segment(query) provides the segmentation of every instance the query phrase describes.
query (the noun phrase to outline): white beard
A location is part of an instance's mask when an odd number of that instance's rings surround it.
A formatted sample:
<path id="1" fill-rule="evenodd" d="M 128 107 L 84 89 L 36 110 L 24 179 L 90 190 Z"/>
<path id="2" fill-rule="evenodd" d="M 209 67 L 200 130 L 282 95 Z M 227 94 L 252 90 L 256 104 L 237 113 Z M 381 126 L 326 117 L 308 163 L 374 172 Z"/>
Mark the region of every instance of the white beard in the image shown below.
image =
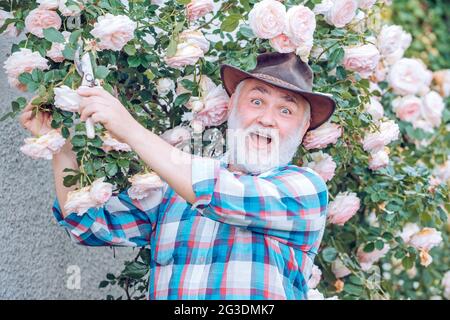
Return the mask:
<path id="1" fill-rule="evenodd" d="M 228 120 L 227 143 L 227 148 L 229 153 L 229 157 L 228 161 L 239 170 L 245 172 L 252 174 L 258 174 L 269 171 L 273 169 L 287 165 L 291 161 L 297 150 L 301 142 L 302 127 L 300 127 L 292 134 L 282 141 L 280 138 L 278 129 L 269 129 L 260 125 L 254 124 L 249 127 L 244 129 L 240 121 L 237 110 L 237 105 L 231 111 Z M 251 148 L 249 144 L 250 134 L 256 132 L 271 138 L 268 150 L 267 148 L 259 149 Z"/>

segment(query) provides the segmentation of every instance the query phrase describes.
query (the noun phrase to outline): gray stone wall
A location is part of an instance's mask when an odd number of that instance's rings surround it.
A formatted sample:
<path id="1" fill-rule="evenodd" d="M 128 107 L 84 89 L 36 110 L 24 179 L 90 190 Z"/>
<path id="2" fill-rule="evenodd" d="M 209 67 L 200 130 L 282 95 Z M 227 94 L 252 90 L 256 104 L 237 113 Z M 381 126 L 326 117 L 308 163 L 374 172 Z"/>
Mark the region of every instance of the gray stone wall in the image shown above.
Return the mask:
<path id="1" fill-rule="evenodd" d="M 18 148 L 23 144 L 23 139 L 29 135 L 16 120 L 9 119 L 0 123 L 0 235 L 0 299 L 105 299 L 107 294 L 120 295 L 120 289 L 99 289 L 98 285 L 108 272 L 119 273 L 125 260 L 133 258 L 137 250 L 130 248 L 117 248 L 115 259 L 111 248 L 97 248 L 80 246 L 72 242 L 62 227 L 58 226 L 52 214 L 51 209 L 55 194 L 51 162 L 44 160 L 34 160 L 23 155 Z M 3 65 L 8 56 L 13 41 L 20 41 L 0 35 L 0 116 L 10 111 L 10 102 L 20 96 L 31 97 L 9 87 Z M 75 271 L 79 268 L 81 280 L 80 289 L 72 289 L 67 284 L 73 271 L 71 266 L 75 266 Z"/>

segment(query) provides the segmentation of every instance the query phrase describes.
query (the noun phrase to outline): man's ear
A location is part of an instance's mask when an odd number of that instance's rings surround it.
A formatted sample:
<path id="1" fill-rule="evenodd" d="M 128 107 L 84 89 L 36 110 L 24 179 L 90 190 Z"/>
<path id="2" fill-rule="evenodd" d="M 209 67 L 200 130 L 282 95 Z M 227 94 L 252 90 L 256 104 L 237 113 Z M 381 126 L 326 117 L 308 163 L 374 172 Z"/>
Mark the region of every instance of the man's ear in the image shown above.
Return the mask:
<path id="1" fill-rule="evenodd" d="M 228 116 L 231 112 L 234 104 L 233 103 L 233 102 L 235 98 L 235 93 L 233 93 L 230 98 L 228 102 L 227 109 Z"/>

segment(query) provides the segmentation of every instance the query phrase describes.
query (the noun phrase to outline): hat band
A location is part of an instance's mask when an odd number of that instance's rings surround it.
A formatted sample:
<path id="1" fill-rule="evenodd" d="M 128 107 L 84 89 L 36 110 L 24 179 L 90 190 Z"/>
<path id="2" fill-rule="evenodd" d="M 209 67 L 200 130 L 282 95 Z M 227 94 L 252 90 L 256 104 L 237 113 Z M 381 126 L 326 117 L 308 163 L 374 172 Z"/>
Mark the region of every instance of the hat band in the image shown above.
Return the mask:
<path id="1" fill-rule="evenodd" d="M 302 89 L 298 87 L 280 79 L 266 74 L 258 73 L 250 73 L 253 75 L 257 76 L 257 77 L 272 81 L 284 86 L 289 87 L 292 89 L 297 90 L 302 90 Z"/>

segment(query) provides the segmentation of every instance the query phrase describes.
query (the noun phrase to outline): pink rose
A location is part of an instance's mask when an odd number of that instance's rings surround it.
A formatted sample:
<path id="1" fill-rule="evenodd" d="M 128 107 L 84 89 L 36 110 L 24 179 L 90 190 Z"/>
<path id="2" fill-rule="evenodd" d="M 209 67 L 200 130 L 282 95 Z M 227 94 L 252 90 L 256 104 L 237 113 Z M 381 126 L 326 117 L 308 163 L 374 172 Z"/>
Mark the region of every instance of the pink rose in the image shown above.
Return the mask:
<path id="1" fill-rule="evenodd" d="M 50 160 L 53 158 L 53 154 L 58 153 L 64 145 L 66 140 L 62 136 L 58 131 L 53 129 L 46 134 L 39 137 L 33 137 L 24 139 L 25 143 L 20 149 L 23 153 L 35 159 L 43 158 L 44 159 Z"/>
<path id="2" fill-rule="evenodd" d="M 70 191 L 67 196 L 67 200 L 64 206 L 64 208 L 67 213 L 71 213 L 76 212 L 79 217 L 86 212 L 91 208 L 95 207 L 97 205 L 94 199 L 90 195 L 90 186 L 85 187 L 78 190 Z"/>
<path id="3" fill-rule="evenodd" d="M 387 79 L 388 83 L 395 93 L 399 95 L 420 94 L 428 92 L 432 78 L 432 74 L 426 67 L 422 61 L 416 59 L 402 58 L 393 64 L 389 72 Z"/>
<path id="4" fill-rule="evenodd" d="M 377 150 L 370 153 L 369 158 L 369 169 L 372 170 L 378 170 L 385 167 L 389 164 L 389 154 L 387 150 L 389 148 L 385 148 L 383 149 Z"/>
<path id="5" fill-rule="evenodd" d="M 404 53 L 406 49 L 410 46 L 412 39 L 411 35 L 403 30 L 401 26 L 395 25 L 388 26 L 384 25 L 382 28 L 380 33 L 377 38 L 377 45 L 382 56 L 388 64 L 392 64 L 402 58 Z"/>
<path id="6" fill-rule="evenodd" d="M 378 130 L 373 132 L 368 132 L 365 136 L 363 140 L 363 147 L 365 151 L 378 151 L 391 142 L 398 139 L 400 131 L 398 125 L 392 120 L 385 121 L 378 121 L 377 126 Z"/>
<path id="7" fill-rule="evenodd" d="M 312 161 L 310 162 L 305 162 L 305 166 L 309 167 L 318 173 L 325 181 L 329 181 L 334 177 L 336 166 L 336 164 L 333 159 L 329 154 L 319 151 L 310 154 Z"/>
<path id="8" fill-rule="evenodd" d="M 336 278 L 342 278 L 350 274 L 351 274 L 351 270 L 347 268 L 339 258 L 337 258 L 332 262 L 331 269 Z"/>
<path id="9" fill-rule="evenodd" d="M 432 127 L 438 127 L 441 123 L 442 119 L 442 115 L 445 105 L 442 97 L 435 91 L 431 91 L 422 97 L 423 101 L 421 112 L 422 117 L 432 125 Z"/>
<path id="10" fill-rule="evenodd" d="M 132 177 L 128 179 L 132 185 L 128 190 L 128 194 L 131 199 L 136 199 L 140 200 L 147 197 L 156 189 L 162 188 L 164 184 L 158 175 L 153 172 L 148 173 L 137 174 Z"/>
<path id="11" fill-rule="evenodd" d="M 363 78 L 367 78 L 373 73 L 377 66 L 380 59 L 380 55 L 378 49 L 372 44 L 361 45 L 362 46 L 349 47 L 344 49 L 345 53 L 343 60 L 343 66 L 347 69 L 358 73 Z"/>
<path id="12" fill-rule="evenodd" d="M 287 12 L 287 22 L 285 34 L 289 37 L 291 41 L 297 45 L 299 45 L 304 42 L 309 42 L 313 37 L 314 32 L 316 27 L 316 22 L 314 13 L 308 8 L 302 5 L 298 5 L 290 8 Z"/>
<path id="13" fill-rule="evenodd" d="M 315 8 L 314 12 L 324 14 L 325 20 L 327 23 L 339 28 L 343 27 L 352 21 L 356 14 L 357 6 L 357 2 L 354 0 L 325 0 Z"/>
<path id="14" fill-rule="evenodd" d="M 362 245 L 358 248 L 357 253 L 357 257 L 358 261 L 361 266 L 362 270 L 366 271 L 370 269 L 374 263 L 378 262 L 381 258 L 385 256 L 386 254 L 390 249 L 390 248 L 389 244 L 384 244 L 384 246 L 381 250 L 375 249 L 373 251 L 369 252 L 365 252 L 363 251 L 364 245 Z"/>
<path id="15" fill-rule="evenodd" d="M 362 9 L 369 9 L 375 4 L 377 0 L 357 0 L 358 4 L 358 7 Z"/>
<path id="16" fill-rule="evenodd" d="M 356 214 L 360 207 L 360 199 L 356 195 L 356 193 L 350 192 L 339 192 L 336 196 L 334 200 L 330 202 L 329 206 L 328 215 L 328 221 L 333 224 L 336 224 L 341 226 Z"/>
<path id="17" fill-rule="evenodd" d="M 190 130 L 186 127 L 182 126 L 178 126 L 174 128 L 166 131 L 162 134 L 161 133 L 160 137 L 173 146 L 174 146 L 186 152 L 190 152 L 191 134 Z"/>
<path id="18" fill-rule="evenodd" d="M 372 96 L 373 97 L 370 97 L 369 103 L 367 103 L 364 105 L 365 109 L 366 112 L 370 114 L 373 120 L 378 120 L 382 118 L 384 114 L 384 110 L 382 105 L 378 100 L 378 99 Z"/>
<path id="19" fill-rule="evenodd" d="M 134 36 L 134 32 L 137 26 L 137 23 L 131 20 L 128 16 L 122 15 L 118 15 L 116 16 L 109 13 L 105 15 L 98 17 L 93 29 L 90 33 L 96 38 L 100 39 L 98 46 L 100 50 L 107 50 L 120 51 Z"/>
<path id="20" fill-rule="evenodd" d="M 325 148 L 329 144 L 336 144 L 337 140 L 342 134 L 342 128 L 338 125 L 330 122 L 326 122 L 317 128 L 313 130 L 308 131 L 305 136 L 302 143 L 307 150 L 314 149 L 318 149 Z"/>
<path id="21" fill-rule="evenodd" d="M 54 42 L 51 47 L 50 50 L 48 50 L 46 55 L 55 62 L 59 63 L 65 60 L 64 59 L 63 51 L 65 47 L 65 43 L 60 43 Z M 70 33 L 66 31 L 62 32 L 62 33 L 66 41 L 67 42 L 70 36 Z"/>
<path id="22" fill-rule="evenodd" d="M 5 31 L 2 33 L 12 37 L 16 37 L 19 35 L 19 31 L 18 30 L 14 25 L 14 23 L 10 23 L 12 24 L 9 24 Z M 3 26 L 7 19 L 11 19 L 14 18 L 14 15 L 10 12 L 5 11 L 0 9 L 0 28 Z"/>
<path id="23" fill-rule="evenodd" d="M 311 276 L 309 280 L 308 281 L 308 287 L 309 289 L 313 289 L 317 287 L 317 286 L 320 282 L 322 274 L 322 273 L 318 266 L 314 264 L 311 270 Z"/>
<path id="24" fill-rule="evenodd" d="M 398 118 L 403 121 L 413 122 L 419 116 L 422 109 L 422 100 L 418 97 L 411 95 L 401 97 L 396 97 L 392 102 L 392 106 L 393 110 Z"/>
<path id="25" fill-rule="evenodd" d="M 188 30 L 190 29 L 183 31 L 179 36 L 179 41 L 182 43 L 186 43 L 194 45 L 201 49 L 205 54 L 208 52 L 210 43 L 209 42 L 204 36 L 201 31 L 197 30 Z"/>
<path id="26" fill-rule="evenodd" d="M 55 11 L 44 9 L 38 7 L 30 12 L 25 19 L 25 27 L 26 31 L 31 33 L 36 36 L 40 38 L 44 38 L 43 31 L 44 29 L 52 27 L 58 30 L 60 29 L 62 22 L 60 17 Z"/>
<path id="27" fill-rule="evenodd" d="M 106 131 L 102 137 L 103 138 L 101 138 L 103 142 L 102 149 L 106 152 L 108 152 L 112 150 L 119 151 L 123 151 L 128 152 L 132 151 L 131 147 L 128 144 L 120 142 L 120 141 L 114 138 Z"/>
<path id="28" fill-rule="evenodd" d="M 421 230 L 420 229 L 419 226 L 415 223 L 408 222 L 403 226 L 402 231 L 397 234 L 397 236 L 400 236 L 405 243 L 410 242 L 408 241 L 412 238 L 410 237 Z"/>
<path id="29" fill-rule="evenodd" d="M 254 5 L 250 12 L 248 17 L 250 26 L 254 34 L 259 38 L 266 39 L 270 39 L 275 37 L 279 35 L 284 32 L 287 18 L 285 6 L 281 3 L 277 1 L 273 0 L 262 0 Z"/>
<path id="30" fill-rule="evenodd" d="M 101 206 L 109 200 L 112 194 L 113 185 L 109 183 L 104 182 L 104 177 L 97 179 L 91 184 L 89 193 L 91 198 L 95 201 L 95 206 L 97 207 Z"/>
<path id="31" fill-rule="evenodd" d="M 4 62 L 4 66 L 8 79 L 9 84 L 13 87 L 15 87 L 23 91 L 26 91 L 26 86 L 20 83 L 18 80 L 19 75 L 25 72 L 30 73 L 35 69 L 45 70 L 49 69 L 48 61 L 44 58 L 37 52 L 33 52 L 29 49 L 21 48 L 20 50 L 15 52 Z"/>
<path id="32" fill-rule="evenodd" d="M 441 233 L 434 228 L 429 228 L 427 227 L 413 234 L 409 239 L 408 244 L 419 250 L 429 251 L 434 247 L 440 245 L 443 241 Z"/>
<path id="33" fill-rule="evenodd" d="M 81 102 L 81 97 L 77 94 L 76 90 L 74 90 L 67 86 L 64 85 L 60 87 L 54 88 L 55 97 L 54 98 L 55 106 L 62 110 L 73 112 L 79 112 L 79 106 Z"/>
<path id="34" fill-rule="evenodd" d="M 187 5 L 187 14 L 189 21 L 194 21 L 204 16 L 210 12 L 212 12 L 214 7 L 214 4 L 212 0 L 193 0 L 188 4 Z"/>
<path id="35" fill-rule="evenodd" d="M 177 48 L 175 55 L 171 57 L 164 57 L 165 61 L 170 67 L 175 68 L 181 68 L 187 65 L 194 65 L 198 60 L 200 58 L 204 56 L 203 50 L 196 45 L 189 43 L 178 43 Z"/>
<path id="36" fill-rule="evenodd" d="M 313 40 L 312 38 L 308 41 L 303 42 L 297 47 L 296 51 L 296 55 L 298 55 L 301 59 L 303 62 L 307 63 L 313 44 Z"/>
<path id="37" fill-rule="evenodd" d="M 219 85 L 208 93 L 203 99 L 204 105 L 204 109 L 199 112 L 194 114 L 194 119 L 202 122 L 203 126 L 207 127 L 210 126 L 218 126 L 225 122 L 227 118 L 228 112 L 228 107 L 229 97 L 225 90 Z"/>
<path id="38" fill-rule="evenodd" d="M 270 45 L 278 52 L 281 53 L 288 53 L 296 51 L 297 46 L 289 39 L 289 37 L 284 34 L 281 34 L 269 40 Z"/>

